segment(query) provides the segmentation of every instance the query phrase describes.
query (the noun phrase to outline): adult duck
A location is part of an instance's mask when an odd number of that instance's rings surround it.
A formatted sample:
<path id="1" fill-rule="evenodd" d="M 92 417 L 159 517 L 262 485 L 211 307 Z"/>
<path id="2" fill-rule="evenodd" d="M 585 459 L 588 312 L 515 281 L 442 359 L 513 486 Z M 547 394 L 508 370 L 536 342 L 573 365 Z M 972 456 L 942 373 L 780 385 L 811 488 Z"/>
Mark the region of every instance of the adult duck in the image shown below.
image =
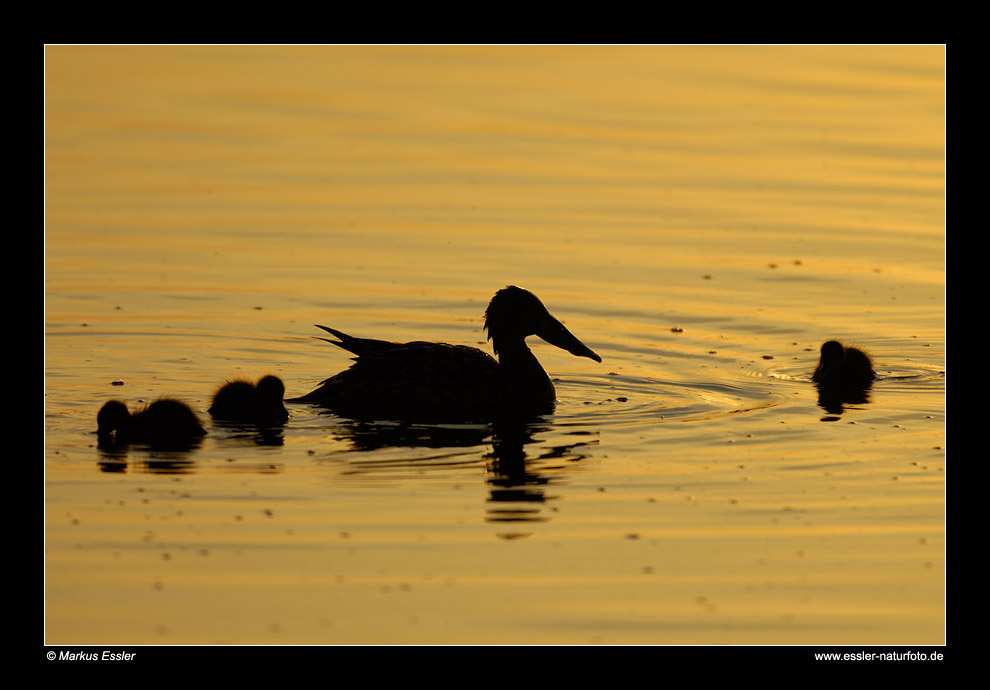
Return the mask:
<path id="1" fill-rule="evenodd" d="M 290 401 L 316 404 L 344 417 L 361 420 L 391 420 L 413 422 L 487 422 L 506 418 L 521 419 L 553 412 L 556 399 L 553 383 L 524 341 L 527 336 L 534 335 L 573 354 L 602 362 L 601 358 L 566 329 L 530 291 L 514 286 L 497 291 L 486 309 L 484 325 L 498 360 L 474 347 L 418 341 L 399 343 L 353 337 L 335 329 L 317 325 L 338 339 L 320 338 L 356 355 L 350 368 L 324 381 L 311 393 Z"/>

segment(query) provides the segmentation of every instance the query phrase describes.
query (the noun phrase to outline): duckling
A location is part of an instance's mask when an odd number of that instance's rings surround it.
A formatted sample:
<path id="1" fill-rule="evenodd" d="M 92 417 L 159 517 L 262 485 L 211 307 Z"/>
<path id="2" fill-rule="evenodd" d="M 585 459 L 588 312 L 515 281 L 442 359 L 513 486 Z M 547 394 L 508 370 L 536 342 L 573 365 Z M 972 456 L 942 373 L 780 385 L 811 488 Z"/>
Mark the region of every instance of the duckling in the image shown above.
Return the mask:
<path id="1" fill-rule="evenodd" d="M 821 347 L 821 354 L 820 361 L 811 379 L 823 386 L 850 389 L 866 389 L 876 377 L 873 367 L 871 358 L 863 351 L 854 347 L 845 347 L 839 341 L 832 340 L 824 343 Z"/>
<path id="2" fill-rule="evenodd" d="M 130 443 L 145 443 L 154 447 L 179 449 L 189 447 L 206 433 L 194 411 L 183 402 L 168 398 L 162 398 L 132 414 L 124 402 L 112 399 L 103 405 L 97 416 L 100 445 L 120 445 Z"/>
<path id="3" fill-rule="evenodd" d="M 220 388 L 214 396 L 212 405 L 209 409 L 210 415 L 216 420 L 271 426 L 283 424 L 288 418 L 288 413 L 283 403 L 285 388 L 283 382 L 276 376 L 268 375 L 263 377 L 255 384 L 242 380 L 231 381 Z"/>

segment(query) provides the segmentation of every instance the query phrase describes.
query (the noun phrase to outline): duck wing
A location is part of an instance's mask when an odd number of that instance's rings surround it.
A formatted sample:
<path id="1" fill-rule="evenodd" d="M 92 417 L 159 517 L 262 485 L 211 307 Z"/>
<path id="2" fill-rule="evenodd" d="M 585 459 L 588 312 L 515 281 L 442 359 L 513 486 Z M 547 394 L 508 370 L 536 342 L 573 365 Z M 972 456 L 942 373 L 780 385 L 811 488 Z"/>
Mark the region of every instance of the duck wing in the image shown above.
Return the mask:
<path id="1" fill-rule="evenodd" d="M 356 338 L 331 328 L 320 326 L 339 340 L 323 339 L 356 355 L 350 368 L 323 381 L 317 389 L 294 401 L 320 405 L 342 416 L 356 419 L 393 420 L 416 422 L 484 422 L 510 403 L 511 392 L 497 361 L 485 352 L 468 346 L 418 341 L 402 343 Z"/>

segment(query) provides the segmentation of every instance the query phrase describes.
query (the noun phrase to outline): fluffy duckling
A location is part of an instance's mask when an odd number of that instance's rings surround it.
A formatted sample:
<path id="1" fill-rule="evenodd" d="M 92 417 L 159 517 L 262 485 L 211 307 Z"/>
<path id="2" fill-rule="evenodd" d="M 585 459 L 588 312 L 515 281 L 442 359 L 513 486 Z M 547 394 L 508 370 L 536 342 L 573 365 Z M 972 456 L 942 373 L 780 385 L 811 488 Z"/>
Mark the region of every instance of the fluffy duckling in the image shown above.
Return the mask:
<path id="1" fill-rule="evenodd" d="M 853 347 L 845 347 L 840 342 L 832 340 L 824 343 L 821 347 L 821 355 L 819 363 L 811 379 L 824 386 L 851 389 L 866 389 L 876 377 L 870 357 L 860 349 Z"/>
<path id="2" fill-rule="evenodd" d="M 174 399 L 162 398 L 132 414 L 125 403 L 118 400 L 109 401 L 103 405 L 98 414 L 98 436 L 101 444 L 120 445 L 130 443 L 144 443 L 161 448 L 181 448 L 189 446 L 206 434 L 195 412 L 184 403 Z"/>
<path id="3" fill-rule="evenodd" d="M 212 405 L 209 409 L 209 413 L 215 420 L 271 426 L 283 424 L 288 418 L 288 413 L 283 403 L 285 388 L 283 382 L 276 376 L 269 375 L 261 378 L 257 384 L 241 380 L 231 381 L 220 388 L 214 396 Z"/>

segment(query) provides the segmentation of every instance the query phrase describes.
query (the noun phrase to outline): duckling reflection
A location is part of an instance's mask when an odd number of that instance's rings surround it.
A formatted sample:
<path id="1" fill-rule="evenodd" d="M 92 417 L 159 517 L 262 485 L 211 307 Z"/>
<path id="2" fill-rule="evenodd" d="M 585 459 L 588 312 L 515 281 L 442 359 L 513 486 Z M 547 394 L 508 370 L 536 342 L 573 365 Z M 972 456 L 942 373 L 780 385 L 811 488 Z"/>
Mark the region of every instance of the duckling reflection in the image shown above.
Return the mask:
<path id="1" fill-rule="evenodd" d="M 180 457 L 155 457 L 137 461 L 132 460 L 127 461 L 127 448 L 116 447 L 118 448 L 101 448 L 102 459 L 98 463 L 101 472 L 118 474 L 140 472 L 151 474 L 176 475 L 191 474 L 196 470 L 196 465 L 191 459 Z"/>
<path id="2" fill-rule="evenodd" d="M 195 447 L 206 433 L 194 411 L 184 403 L 174 399 L 162 398 L 132 414 L 125 403 L 118 400 L 107 401 L 98 412 L 98 445 L 105 449 L 120 448 L 132 443 L 145 444 L 153 448 L 164 450 L 189 450 Z"/>
<path id="3" fill-rule="evenodd" d="M 285 388 L 283 382 L 276 376 L 268 375 L 261 378 L 256 384 L 242 380 L 230 381 L 220 388 L 214 396 L 209 412 L 214 420 L 264 426 L 277 426 L 285 423 L 289 415 L 283 403 Z"/>
<path id="4" fill-rule="evenodd" d="M 436 423 L 481 423 L 509 417 L 531 419 L 553 411 L 556 399 L 553 383 L 525 343 L 526 336 L 534 335 L 573 354 L 601 362 L 601 357 L 584 345 L 557 320 L 534 294 L 515 285 L 497 291 L 487 307 L 484 325 L 498 360 L 473 347 L 419 341 L 403 343 L 357 338 L 325 326 L 318 326 L 338 339 L 322 339 L 356 355 L 350 368 L 326 380 L 310 394 L 289 401 L 316 404 L 349 419 Z"/>
<path id="5" fill-rule="evenodd" d="M 871 358 L 863 350 L 853 347 L 847 347 L 835 340 L 824 342 L 821 348 L 820 361 L 813 374 L 812 379 L 817 385 L 819 393 L 818 404 L 831 414 L 839 415 L 843 413 L 845 405 L 864 404 L 869 402 L 869 391 L 876 376 Z"/>

